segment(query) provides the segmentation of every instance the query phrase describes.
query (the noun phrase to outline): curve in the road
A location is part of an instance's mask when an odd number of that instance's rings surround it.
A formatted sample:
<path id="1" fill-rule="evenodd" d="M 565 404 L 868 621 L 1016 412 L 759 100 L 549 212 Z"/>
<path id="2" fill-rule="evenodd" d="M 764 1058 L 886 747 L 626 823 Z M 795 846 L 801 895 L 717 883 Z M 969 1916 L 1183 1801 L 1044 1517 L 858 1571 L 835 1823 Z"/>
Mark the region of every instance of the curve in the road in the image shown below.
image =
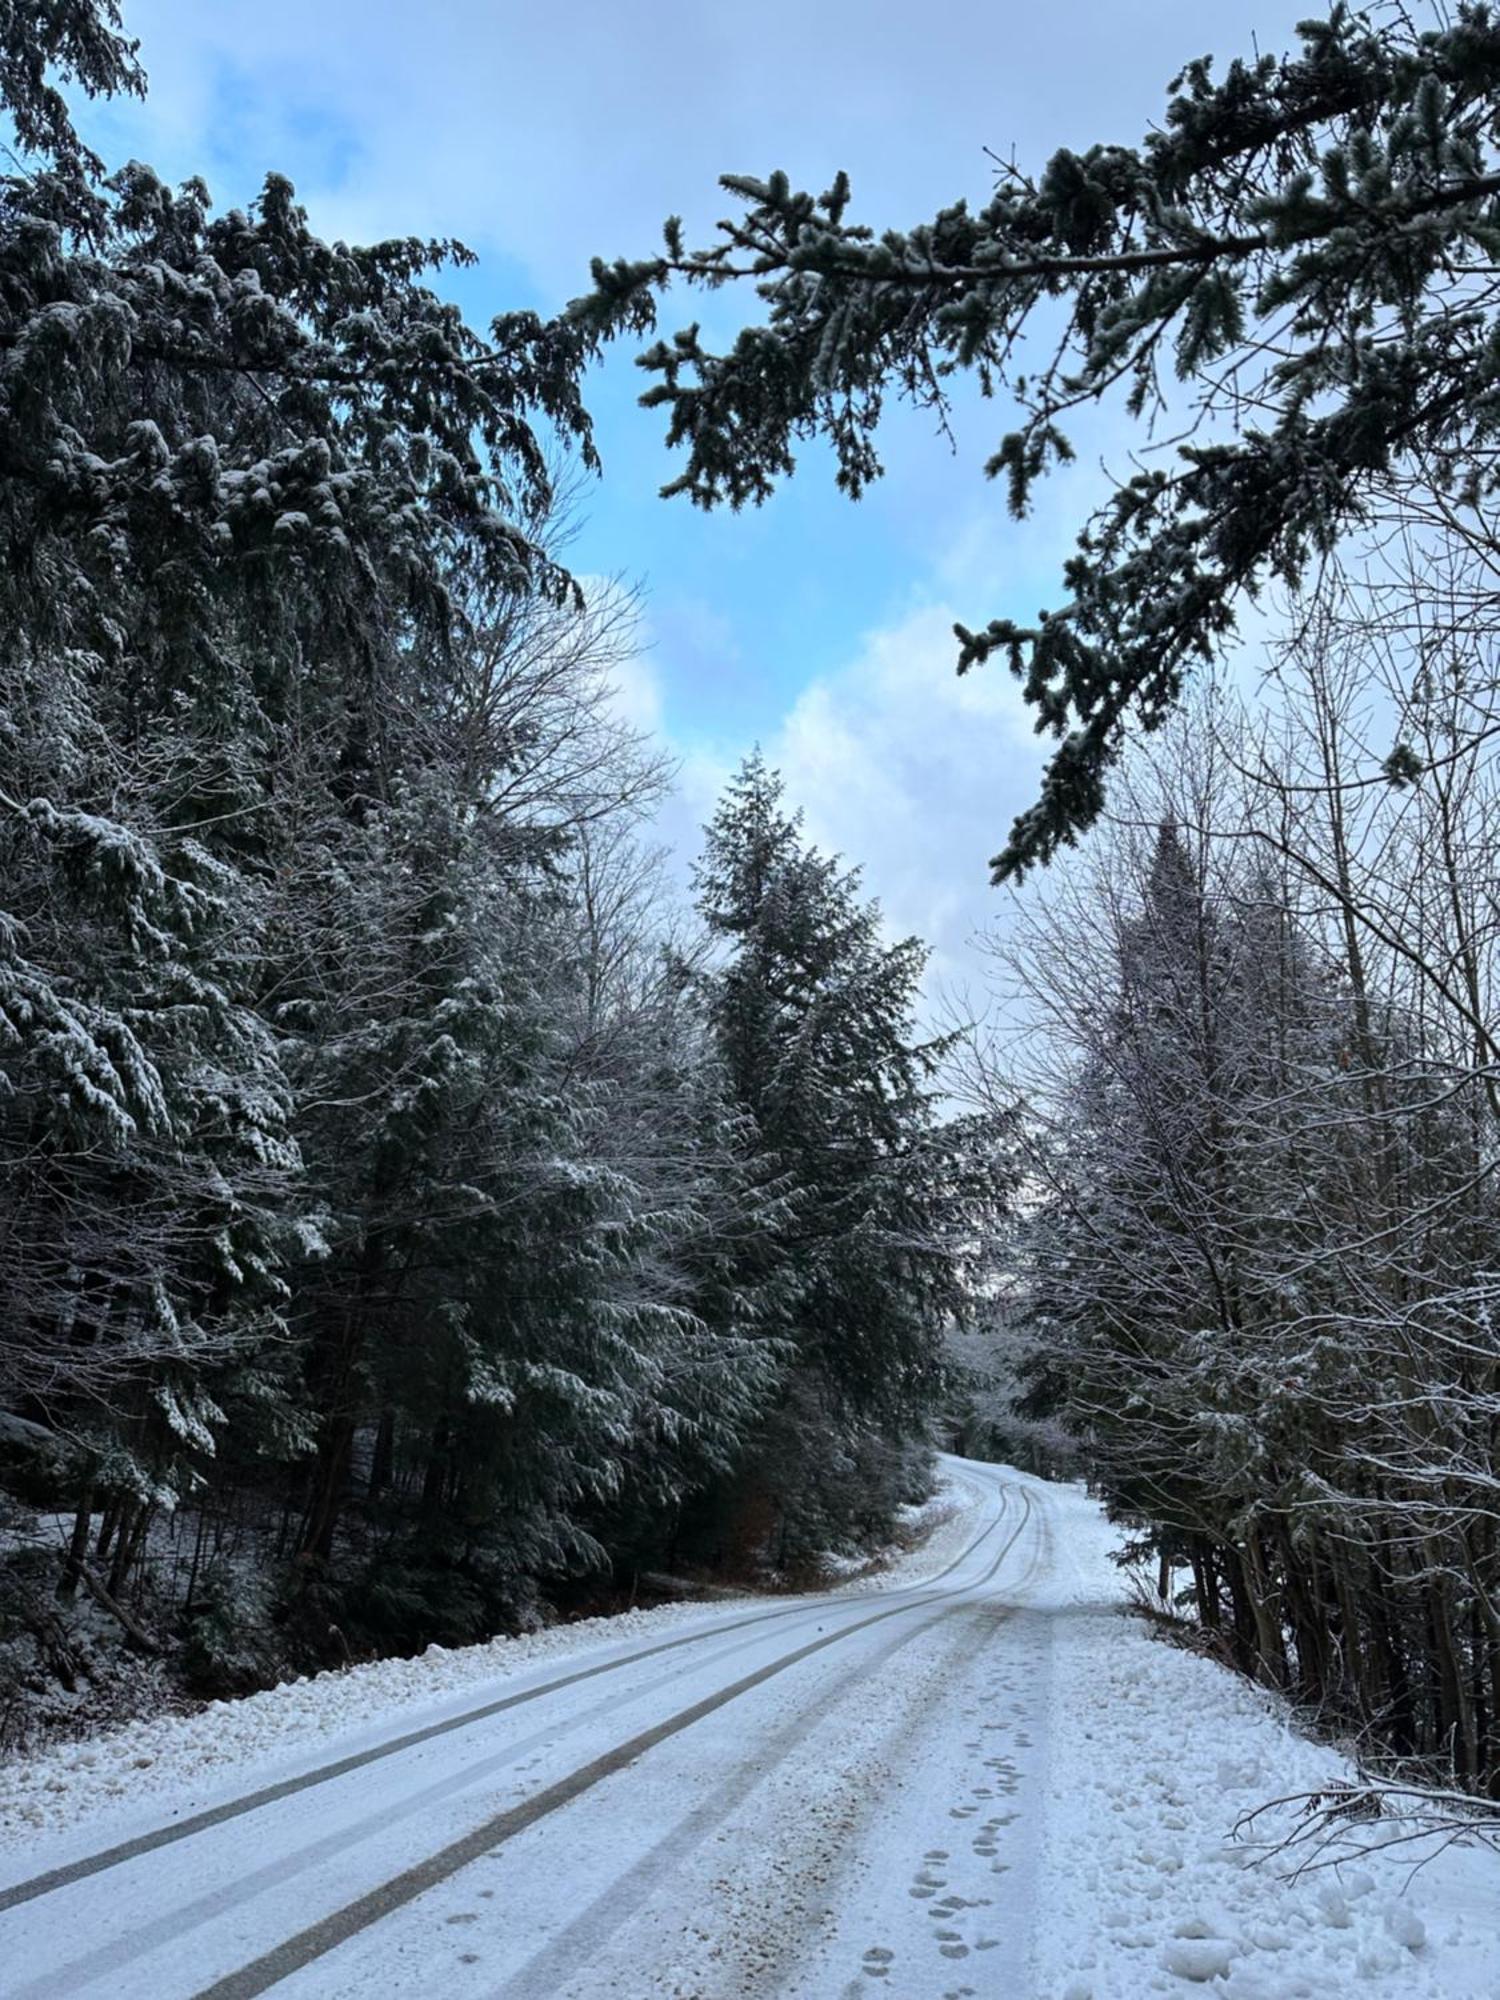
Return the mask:
<path id="1" fill-rule="evenodd" d="M 848 1700 L 852 1691 L 879 1677 L 896 1654 L 964 1611 L 962 1601 L 944 1603 L 933 1618 L 914 1623 L 833 1683 L 813 1705 L 797 1708 L 782 1728 L 756 1742 L 739 1767 L 722 1778 L 685 1818 L 515 1971 L 496 1992 L 491 2000 L 534 2000 L 537 1995 L 561 1993 L 570 1973 L 605 1947 L 622 1924 L 628 1922 L 659 1882 L 706 1841 L 774 1771 L 803 1748 L 811 1731 Z M 992 1614 L 956 1657 L 962 1660 L 991 1643 L 995 1626 L 1012 1613 L 1008 1607 Z"/>
<path id="2" fill-rule="evenodd" d="M 808 1657 L 902 1613 L 920 1613 L 913 1638 L 994 1579 L 1034 1512 L 1025 1488 L 984 1480 L 963 1482 L 1000 1507 L 974 1538 L 934 1578 L 880 1594 L 880 1608 L 863 1617 L 847 1617 L 872 1601 L 868 1592 L 816 1597 L 705 1627 L 563 1675 L 309 1772 L 13 1887 L 0 1907 L 24 1902 L 279 1800 L 521 1705 L 666 1653 L 686 1652 L 685 1663 L 630 1686 L 626 1701 L 652 1701 L 686 1673 L 697 1674 L 740 1651 L 739 1643 L 715 1645 L 752 1627 L 796 1626 L 842 1614 L 838 1628 L 778 1657 L 610 1750 L 342 1907 L 202 1990 L 207 1996 L 260 1993 L 461 1869 L 468 1860 L 492 1851 L 659 1744 Z M 390 1823 L 390 1799 L 381 1814 L 349 1825 L 176 1907 L 59 1967 L 26 1994 L 49 2000 L 99 1978 L 118 1978 L 139 1958 L 258 1897 L 290 1870 L 300 1874 L 361 1843 L 370 1831 Z M 506 1766 L 543 1739 L 550 1747 L 614 1708 L 608 1699 L 550 1725 L 541 1736 L 507 1744 L 504 1755 L 466 1772 Z M 400 1796 L 400 1817 L 425 1809 L 456 1789 L 450 1777 Z M 974 1560 L 1010 1520 L 1013 1501 L 1022 1514 L 980 1576 L 972 1575 Z M 967 1574 L 950 1590 L 934 1589 L 962 1566 Z M 1015 1587 L 1023 1587 L 1040 1557 L 1039 1545 Z M 905 1636 L 881 1650 L 882 1659 L 907 1642 Z"/>
<path id="3" fill-rule="evenodd" d="M 917 1608 L 948 1607 L 960 1594 L 958 1590 L 911 1598 L 814 1640 L 634 1736 L 525 1801 L 497 1815 L 428 1858 L 286 1940 L 247 1965 L 202 1989 L 196 2000 L 250 2000 L 416 1898 L 624 1768 L 652 1748 L 808 1658 L 876 1624 Z M 1022 1515 L 982 1578 L 960 1589 L 976 1590 L 992 1580 L 1031 1516 L 1030 1497 L 1021 1489 Z M 965 1554 L 971 1554 L 1004 1517 L 999 1516 Z"/>
<path id="4" fill-rule="evenodd" d="M 274 1803 L 462 1729 L 471 1727 L 544 1697 L 659 1656 L 746 1628 L 805 1615 L 819 1600 L 802 1600 L 643 1647 L 608 1661 L 572 1671 L 415 1730 L 153 1830 L 0 1890 L 0 1913 Z M 1001 1515 L 927 1584 L 910 1589 L 929 1588 L 965 1562 L 1000 1524 Z"/>

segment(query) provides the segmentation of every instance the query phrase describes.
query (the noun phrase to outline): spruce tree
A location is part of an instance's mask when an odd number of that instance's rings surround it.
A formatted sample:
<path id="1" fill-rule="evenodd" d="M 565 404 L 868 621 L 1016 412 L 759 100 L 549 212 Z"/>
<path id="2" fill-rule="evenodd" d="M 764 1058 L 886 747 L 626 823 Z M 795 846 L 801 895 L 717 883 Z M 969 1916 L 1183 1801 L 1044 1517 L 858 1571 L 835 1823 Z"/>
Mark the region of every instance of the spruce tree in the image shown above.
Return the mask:
<path id="1" fill-rule="evenodd" d="M 463 249 L 401 240 L 362 249 L 319 241 L 285 181 L 272 174 L 252 209 L 215 213 L 201 181 L 171 190 L 139 164 L 111 176 L 77 136 L 57 80 L 94 92 L 141 88 L 143 77 L 112 5 L 11 7 L 0 22 L 0 97 L 21 163 L 0 182 L 0 523 L 8 553 L 0 593 L 8 640 L 0 670 L 0 1130 L 6 1335 L 0 1351 L 0 1400 L 26 1422 L 69 1438 L 80 1507 L 179 1499 L 207 1479 L 229 1413 L 276 1451 L 300 1451 L 312 1427 L 294 1354 L 325 1346 L 316 1284 L 338 1182 L 325 1155 L 331 1022 L 373 1062 L 410 994 L 383 994 L 359 1020 L 361 953 L 391 962 L 384 924 L 405 925 L 422 798 L 461 821 L 476 805 L 434 779 L 431 719 L 459 690 L 471 605 L 577 595 L 532 530 L 550 506 L 549 450 L 559 435 L 592 457 L 573 344 L 523 313 L 477 335 L 425 280 Z M 441 978 L 464 957 L 432 953 L 422 1033 L 465 1000 Z M 323 1456 L 344 1463 L 342 1396 L 319 1408 Z M 385 907 L 358 906 L 373 867 L 386 871 Z M 420 855 L 419 893 L 441 897 L 448 884 Z"/>
<path id="2" fill-rule="evenodd" d="M 858 875 L 810 848 L 784 803 L 782 782 L 756 752 L 731 782 L 709 827 L 696 879 L 700 911 L 722 954 L 704 977 L 706 1003 L 729 1084 L 771 1169 L 786 1179 L 791 1218 L 781 1238 L 763 1247 L 785 1274 L 784 1330 L 793 1354 L 777 1404 L 750 1462 L 750 1487 L 767 1486 L 777 1512 L 776 1552 L 789 1556 L 885 1522 L 906 1476 L 899 1445 L 921 1438 L 939 1381 L 938 1342 L 944 1319 L 962 1304 L 960 1173 L 938 1130 L 932 1083 L 941 1047 L 914 1038 L 913 1015 L 925 953 L 917 940 L 884 941 L 878 906 L 860 900 Z"/>

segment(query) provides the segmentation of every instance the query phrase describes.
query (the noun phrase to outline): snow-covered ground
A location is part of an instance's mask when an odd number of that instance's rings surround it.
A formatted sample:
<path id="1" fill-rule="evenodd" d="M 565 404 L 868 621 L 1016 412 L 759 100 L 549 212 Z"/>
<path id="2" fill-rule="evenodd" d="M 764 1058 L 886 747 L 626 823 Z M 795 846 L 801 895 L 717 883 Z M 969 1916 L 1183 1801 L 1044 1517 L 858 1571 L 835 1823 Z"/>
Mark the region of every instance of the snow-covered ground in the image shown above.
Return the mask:
<path id="1" fill-rule="evenodd" d="M 688 1602 L 561 1624 L 519 1637 L 455 1649 L 434 1645 L 414 1659 L 391 1659 L 300 1679 L 242 1699 L 210 1702 L 197 1712 L 136 1719 L 89 1739 L 64 1743 L 0 1766 L 0 1854 L 41 1834 L 85 1822 L 95 1830 L 120 1816 L 134 1823 L 143 1808 L 177 1807 L 180 1800 L 250 1788 L 301 1768 L 309 1748 L 341 1755 L 395 1732 L 399 1725 L 421 1726 L 474 1707 L 473 1693 L 538 1666 L 605 1649 L 653 1643 L 703 1626 L 703 1604 Z M 980 1489 L 948 1470 L 927 1504 L 904 1510 L 904 1532 L 921 1543 L 902 1561 L 838 1590 L 883 1591 L 923 1582 L 948 1566 L 974 1538 L 973 1511 Z M 715 1597 L 715 1609 L 767 1610 L 765 1596 Z"/>
<path id="2" fill-rule="evenodd" d="M 1331 1786 L 1354 1775 L 1344 1758 L 1294 1732 L 1281 1705 L 1216 1664 L 1160 1641 L 1139 1620 L 1118 1615 L 1119 1575 L 1108 1559 L 1114 1534 L 1079 1489 L 1060 1489 L 1051 1503 L 1057 1554 L 1047 1583 L 1031 1601 L 1053 1633 L 1047 1760 L 1030 1990 L 1057 2000 L 1129 2000 L 1202 1988 L 1218 2000 L 1318 2000 L 1369 1994 L 1404 2000 L 1492 2000 L 1500 1995 L 1500 1857 L 1487 1850 L 1449 1850 L 1413 1873 L 1422 1844 L 1295 1874 L 1295 1861 L 1232 1835 L 1236 1820 L 1264 1801 Z M 1269 1828 L 1284 1832 L 1293 1821 L 1272 1819 Z"/>
<path id="3" fill-rule="evenodd" d="M 510 2000 L 894 1996 L 918 2000 L 1122 2000 L 1201 1989 L 1234 2000 L 1493 2000 L 1500 1988 L 1500 1858 L 1450 1849 L 1408 1883 L 1409 1863 L 1388 1856 L 1300 1879 L 1228 1837 L 1237 1816 L 1262 1798 L 1327 1782 L 1344 1769 L 1332 1751 L 1302 1741 L 1259 1693 L 1121 1615 L 1111 1533 L 1080 1491 L 953 1460 L 932 1537 L 894 1570 L 815 1597 L 684 1605 L 328 1676 L 193 1716 L 145 1722 L 0 1773 L 0 1988 L 9 2000 L 214 1994 L 510 1996 Z"/>

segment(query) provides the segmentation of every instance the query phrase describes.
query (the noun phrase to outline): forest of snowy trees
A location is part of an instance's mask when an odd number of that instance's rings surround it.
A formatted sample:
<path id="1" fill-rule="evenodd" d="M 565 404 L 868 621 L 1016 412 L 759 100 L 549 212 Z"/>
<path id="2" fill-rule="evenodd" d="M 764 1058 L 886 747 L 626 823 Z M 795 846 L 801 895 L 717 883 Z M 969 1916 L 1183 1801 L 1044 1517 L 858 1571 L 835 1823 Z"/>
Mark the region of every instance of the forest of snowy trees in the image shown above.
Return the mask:
<path id="1" fill-rule="evenodd" d="M 1493 1050 L 1497 963 L 1500 691 L 1482 645 L 1497 580 L 1492 550 L 1450 551 L 1442 575 L 1404 565 L 1308 622 L 1251 708 L 1228 692 L 1196 702 L 1150 758 L 1132 759 L 1099 832 L 1006 944 L 996 975 L 1031 1030 L 1002 1062 L 992 1050 L 978 1078 L 982 1098 L 1027 1091 L 1029 1200 L 1014 1245 L 1006 1314 L 1030 1417 L 1062 1422 L 1102 1490 L 1143 1533 L 1171 1601 L 1194 1609 L 1223 1656 L 1378 1749 L 1484 1787 L 1500 1765 L 1500 1346 L 1495 1325 L 1500 1265 Z M 1422 784 L 1368 783 L 1372 741 L 1394 721 L 1423 766 Z"/>
<path id="2" fill-rule="evenodd" d="M 0 1660 L 0 1743 L 97 1670 L 78 1634 L 106 1628 L 180 1686 L 236 1691 L 309 1667 L 507 1630 L 554 1607 L 618 1601 L 654 1570 L 799 1576 L 825 1551 L 875 1547 L 928 1478 L 935 1429 L 1093 1480 L 1209 1647 L 1396 1763 L 1500 1791 L 1500 767 L 1500 474 L 1500 25 L 1475 4 L 1430 27 L 1336 8 L 1291 57 L 1185 69 L 1151 138 L 1000 172 L 992 201 L 884 235 L 848 219 L 852 192 L 736 177 L 720 240 L 593 268 L 593 288 L 553 320 L 515 311 L 477 332 L 441 294 L 457 244 L 322 242 L 280 177 L 244 212 L 92 156 L 63 97 L 145 87 L 109 0 L 0 10 L 0 90 L 18 156 L 0 191 Z M 670 286 L 749 286 L 758 319 L 721 355 L 692 326 L 642 355 L 685 467 L 667 490 L 709 507 L 763 500 L 817 436 L 852 496 L 881 472 L 874 442 L 887 394 L 951 421 L 955 376 L 1015 397 L 1022 421 L 988 460 L 1016 512 L 1073 450 L 1061 426 L 1116 393 L 1139 431 L 1188 400 L 1191 430 L 1124 477 L 1081 533 L 1056 611 L 957 631 L 959 670 L 1012 668 L 1055 755 L 993 868 L 1025 893 L 996 939 L 991 1023 L 930 1040 L 917 1027 L 923 947 L 890 940 L 854 869 L 817 851 L 758 753 L 727 786 L 682 899 L 649 836 L 668 771 L 620 717 L 611 677 L 632 643 L 629 596 L 568 574 L 569 514 L 598 462 L 581 382 L 604 346 L 651 332 Z"/>
<path id="3" fill-rule="evenodd" d="M 560 560 L 575 470 L 593 464 L 576 338 L 520 313 L 478 335 L 427 284 L 453 246 L 325 244 L 275 177 L 252 210 L 215 213 L 203 185 L 168 188 L 140 165 L 109 177 L 78 139 L 42 61 L 93 93 L 141 82 L 107 6 L 8 8 L 0 84 L 26 164 L 0 187 L 0 593 L 0 1485 L 14 1530 L 0 1575 L 1 1732 L 38 1710 L 13 1699 L 98 1678 L 70 1605 L 203 1692 L 251 1687 L 289 1670 L 514 1628 L 544 1599 L 607 1602 L 648 1565 L 784 1570 L 888 1535 L 895 1508 L 926 1491 L 939 1336 L 1004 1187 L 981 1123 L 939 1124 L 933 1063 L 911 1026 L 922 947 L 887 943 L 854 874 L 810 848 L 774 774 L 752 757 L 708 828 L 692 908 L 679 908 L 643 827 L 667 774 L 612 707 L 611 674 L 630 638 L 628 601 L 577 587 Z"/>
<path id="4" fill-rule="evenodd" d="M 1496 1010 L 1500 544 L 1500 20 L 1483 0 L 1447 9 L 1338 5 L 1301 27 L 1294 52 L 1191 54 L 1143 143 L 1059 150 L 1040 172 L 1002 161 L 989 200 L 884 229 L 859 218 L 847 176 L 816 195 L 779 174 L 725 178 L 731 213 L 704 248 L 671 219 L 655 256 L 599 263 L 572 320 L 599 339 L 648 330 L 683 286 L 755 305 L 722 350 L 688 324 L 640 355 L 682 466 L 668 490 L 707 508 L 764 501 L 818 437 L 852 498 L 879 476 L 884 403 L 900 396 L 956 436 L 975 408 L 960 384 L 1011 406 L 1016 427 L 984 446 L 1014 516 L 1075 457 L 1074 424 L 1099 405 L 1112 415 L 1105 498 L 1083 522 L 1051 609 L 956 627 L 958 671 L 1010 669 L 1054 750 L 1039 791 L 992 862 L 996 883 L 1027 886 L 1001 950 L 1002 1037 L 970 1058 L 979 1104 L 1022 1116 L 1025 1166 L 994 1309 L 988 1428 L 996 1443 L 1056 1460 L 1056 1426 L 1225 1657 L 1308 1703 L 1375 1753 L 1500 1791 L 1500 1033 Z"/>

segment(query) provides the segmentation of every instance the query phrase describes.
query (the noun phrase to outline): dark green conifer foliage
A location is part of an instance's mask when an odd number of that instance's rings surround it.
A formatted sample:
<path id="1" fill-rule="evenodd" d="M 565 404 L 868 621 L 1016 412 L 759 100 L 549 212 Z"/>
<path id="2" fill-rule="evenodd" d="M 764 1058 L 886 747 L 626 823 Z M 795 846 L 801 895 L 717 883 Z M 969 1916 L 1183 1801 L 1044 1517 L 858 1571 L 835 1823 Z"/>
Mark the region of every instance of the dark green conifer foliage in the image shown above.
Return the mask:
<path id="1" fill-rule="evenodd" d="M 804 848 L 762 770 L 716 832 L 704 873 L 705 911 L 729 956 L 710 977 L 631 841 L 661 776 L 610 706 L 611 619 L 562 568 L 558 463 L 595 464 L 579 383 L 588 331 L 509 313 L 478 334 L 436 289 L 456 244 L 325 244 L 275 174 L 250 210 L 217 213 L 200 181 L 170 189 L 139 164 L 109 176 L 78 139 L 57 82 L 101 93 L 142 84 L 109 0 L 0 7 L 0 95 L 21 165 L 0 180 L 0 1346 L 0 1478 L 75 1514 L 60 1596 L 97 1584 L 199 1690 L 235 1690 L 370 1649 L 476 1638 L 537 1614 L 546 1591 L 609 1592 L 674 1555 L 685 1509 L 737 1481 L 784 1493 L 806 1550 L 879 1526 L 925 1472 L 936 1325 L 955 1303 L 982 1176 L 938 1135 L 928 1094 L 933 1054 L 909 1039 L 920 947 L 885 945 L 852 877 Z M 37 1606 L 0 1630 L 0 1672 L 9 1673 L 46 1621 Z"/>
<path id="2" fill-rule="evenodd" d="M 753 1485 L 768 1483 L 781 1517 L 777 1547 L 787 1554 L 884 1522 L 902 1493 L 902 1464 L 891 1443 L 920 1437 L 938 1387 L 937 1341 L 944 1319 L 962 1306 L 963 1229 L 971 1221 L 963 1146 L 938 1128 L 932 1088 L 941 1046 L 914 1040 L 913 1015 L 925 953 L 917 940 L 883 941 L 877 905 L 861 900 L 858 874 L 810 848 L 784 803 L 782 782 L 756 752 L 732 781 L 710 825 L 696 879 L 700 912 L 724 952 L 703 980 L 707 1007 L 729 1083 L 772 1170 L 787 1183 L 791 1211 L 785 1232 L 763 1249 L 784 1269 L 784 1321 L 794 1358 L 754 1469 Z"/>
<path id="3" fill-rule="evenodd" d="M 110 177 L 78 138 L 57 83 L 105 93 L 143 83 L 111 5 L 0 9 L 0 92 L 24 166 L 0 181 L 0 614 L 0 1407 L 10 1438 L 47 1440 L 54 1501 L 79 1510 L 67 1588 L 94 1562 L 165 1622 L 181 1613 L 195 1679 L 230 1683 L 342 1647 L 474 1636 L 527 1611 L 541 1579 L 605 1562 L 627 1490 L 658 1536 L 690 1481 L 735 1460 L 774 1372 L 771 1341 L 737 1247 L 776 1211 L 681 985 L 598 1065 L 579 1026 L 579 839 L 537 736 L 586 734 L 606 817 L 609 759 L 569 637 L 580 594 L 547 546 L 558 450 L 595 462 L 578 380 L 583 339 L 518 313 L 477 334 L 431 285 L 456 244 L 325 244 L 275 174 L 250 212 L 216 213 L 199 181 L 171 190 L 141 165 Z M 182 1589 L 175 1520 L 195 1542 Z"/>
<path id="4" fill-rule="evenodd" d="M 314 238 L 286 182 L 272 175 L 253 211 L 215 215 L 200 182 L 172 191 L 139 165 L 107 179 L 72 127 L 55 78 L 105 92 L 142 83 L 112 6 L 11 7 L 0 22 L 0 95 L 28 165 L 0 182 L 0 527 L 7 553 L 0 596 L 7 641 L 0 669 L 0 849 L 7 913 L 0 938 L 0 1041 L 5 1067 L 10 1340 L 0 1358 L 0 1388 L 92 1440 L 87 1476 L 149 1496 L 192 1482 L 173 1454 L 208 1449 L 217 1412 L 203 1374 L 289 1333 L 285 1261 L 317 1236 L 322 1200 L 300 1157 L 294 985 L 326 976 L 341 913 L 332 899 L 292 938 L 284 892 L 297 849 L 349 840 L 387 808 L 423 745 L 398 727 L 403 709 L 440 691 L 463 619 L 458 594 L 567 593 L 569 581 L 518 522 L 547 506 L 546 435 L 558 428 L 590 452 L 573 355 L 525 315 L 480 338 L 422 280 L 458 247 L 401 241 L 357 251 Z"/>

